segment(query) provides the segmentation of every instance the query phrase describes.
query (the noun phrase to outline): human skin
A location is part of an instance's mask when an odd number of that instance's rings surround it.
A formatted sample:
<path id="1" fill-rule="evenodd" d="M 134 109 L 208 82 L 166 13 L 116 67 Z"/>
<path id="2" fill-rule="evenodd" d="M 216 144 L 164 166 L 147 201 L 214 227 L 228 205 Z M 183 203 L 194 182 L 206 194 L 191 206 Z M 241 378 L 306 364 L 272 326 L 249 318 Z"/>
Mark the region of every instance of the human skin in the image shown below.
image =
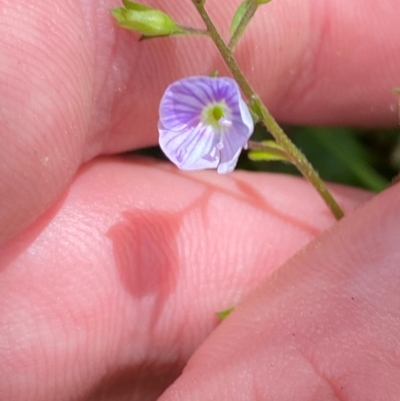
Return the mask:
<path id="1" fill-rule="evenodd" d="M 168 387 L 161 400 L 315 400 L 396 400 L 400 398 L 399 378 L 399 243 L 400 186 L 396 185 L 376 197 L 363 191 L 332 185 L 331 189 L 347 216 L 337 225 L 314 190 L 304 180 L 284 176 L 238 172 L 225 176 L 210 172 L 185 173 L 168 164 L 117 154 L 157 142 L 157 106 L 167 84 L 186 75 L 206 74 L 217 68 L 222 76 L 226 71 L 212 44 L 204 38 L 174 38 L 137 43 L 137 36 L 116 27 L 107 10 L 120 4 L 110 1 L 67 1 L 56 4 L 45 0 L 31 4 L 0 1 L 0 244 L 0 400 L 154 400 Z M 276 0 L 260 9 L 236 52 L 241 65 L 273 114 L 283 122 L 377 126 L 393 126 L 398 123 L 397 98 L 390 90 L 400 83 L 400 27 L 397 0 L 374 2 L 355 0 L 343 2 Z M 200 23 L 189 0 L 156 3 L 185 25 Z M 207 1 L 223 33 L 238 2 Z M 238 304 L 232 315 L 219 326 L 214 312 Z M 170 387 L 190 358 L 189 364 L 175 384 Z"/>

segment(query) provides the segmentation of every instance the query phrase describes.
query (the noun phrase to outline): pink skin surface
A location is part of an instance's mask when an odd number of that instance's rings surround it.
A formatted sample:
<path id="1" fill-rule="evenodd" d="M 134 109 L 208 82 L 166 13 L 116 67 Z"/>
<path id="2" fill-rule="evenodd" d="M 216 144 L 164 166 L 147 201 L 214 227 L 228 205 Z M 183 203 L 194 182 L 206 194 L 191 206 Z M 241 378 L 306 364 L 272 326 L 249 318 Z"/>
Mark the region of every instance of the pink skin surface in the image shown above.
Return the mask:
<path id="1" fill-rule="evenodd" d="M 217 68 L 222 76 L 227 72 L 211 43 L 202 38 L 176 38 L 138 43 L 136 35 L 116 28 L 107 10 L 120 4 L 116 1 L 19 2 L 4 0 L 0 2 L 0 338 L 0 399 L 9 401 L 100 400 L 155 400 L 166 389 L 160 400 L 399 400 L 400 350 L 399 240 L 400 190 L 399 184 L 373 198 L 366 192 L 338 186 L 330 187 L 348 215 L 337 225 L 313 189 L 304 180 L 283 176 L 238 172 L 222 177 L 213 172 L 182 173 L 173 166 L 144 159 L 118 156 L 123 151 L 157 143 L 157 104 L 167 84 L 186 75 L 206 74 Z M 396 0 L 331 2 L 323 0 L 276 0 L 260 9 L 236 51 L 240 64 L 273 113 L 283 122 L 392 126 L 398 123 L 397 99 L 390 90 L 400 84 L 400 12 Z M 201 24 L 189 0 L 171 2 L 155 1 L 184 25 Z M 224 34 L 238 2 L 206 1 Z M 234 313 L 220 326 L 214 312 L 238 304 Z"/>
<path id="2" fill-rule="evenodd" d="M 204 343 L 189 362 L 180 379 L 161 397 L 160 401 L 203 400 L 298 400 L 302 401 L 317 400 L 398 400 L 400 395 L 399 375 L 400 371 L 399 310 L 400 305 L 399 234 L 398 222 L 400 218 L 400 188 L 392 188 L 363 206 L 334 227 L 317 238 L 265 281 Z M 385 216 L 380 213 L 383 208 Z"/>

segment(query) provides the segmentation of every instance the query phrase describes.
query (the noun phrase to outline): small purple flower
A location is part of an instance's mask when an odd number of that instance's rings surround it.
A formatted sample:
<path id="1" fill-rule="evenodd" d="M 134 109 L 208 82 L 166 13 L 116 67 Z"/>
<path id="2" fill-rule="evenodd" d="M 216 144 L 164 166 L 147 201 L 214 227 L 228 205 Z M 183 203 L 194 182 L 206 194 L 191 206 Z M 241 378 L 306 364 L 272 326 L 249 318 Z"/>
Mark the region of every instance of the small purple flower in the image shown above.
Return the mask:
<path id="1" fill-rule="evenodd" d="M 160 117 L 158 128 L 160 136 L 159 142 L 162 149 L 169 159 L 181 169 L 186 170 L 194 170 L 212 168 L 217 168 L 219 173 L 227 173 L 234 170 L 241 150 L 246 146 L 247 142 L 253 131 L 254 125 L 249 109 L 241 97 L 239 87 L 233 79 L 226 77 L 216 78 L 205 76 L 195 76 L 176 81 L 168 87 L 162 98 L 159 111 Z"/>

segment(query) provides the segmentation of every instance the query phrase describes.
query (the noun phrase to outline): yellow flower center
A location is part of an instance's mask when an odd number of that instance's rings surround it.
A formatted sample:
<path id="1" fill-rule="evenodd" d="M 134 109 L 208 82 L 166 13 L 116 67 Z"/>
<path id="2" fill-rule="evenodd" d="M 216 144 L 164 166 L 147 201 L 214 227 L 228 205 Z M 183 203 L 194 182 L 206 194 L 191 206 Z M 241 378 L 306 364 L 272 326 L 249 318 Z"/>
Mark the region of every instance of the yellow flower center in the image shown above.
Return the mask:
<path id="1" fill-rule="evenodd" d="M 226 115 L 227 108 L 226 104 L 223 100 L 222 102 L 216 103 L 211 104 L 204 108 L 202 115 L 202 120 L 204 124 L 212 126 L 215 129 L 220 129 L 230 124 L 227 124 Z"/>
<path id="2" fill-rule="evenodd" d="M 224 110 L 218 105 L 214 107 L 213 107 L 211 112 L 212 116 L 212 117 L 215 121 L 219 121 L 225 114 L 224 115 Z"/>

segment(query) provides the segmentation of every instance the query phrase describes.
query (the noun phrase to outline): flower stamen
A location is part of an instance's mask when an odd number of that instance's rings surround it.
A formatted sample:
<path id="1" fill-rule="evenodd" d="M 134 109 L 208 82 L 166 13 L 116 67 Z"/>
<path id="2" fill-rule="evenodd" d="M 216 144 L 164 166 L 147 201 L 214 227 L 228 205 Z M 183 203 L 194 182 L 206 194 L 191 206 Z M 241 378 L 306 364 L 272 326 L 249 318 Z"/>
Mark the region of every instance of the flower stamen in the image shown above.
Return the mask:
<path id="1" fill-rule="evenodd" d="M 219 122 L 220 126 L 228 128 L 232 126 L 232 121 L 224 117 L 220 118 Z"/>

